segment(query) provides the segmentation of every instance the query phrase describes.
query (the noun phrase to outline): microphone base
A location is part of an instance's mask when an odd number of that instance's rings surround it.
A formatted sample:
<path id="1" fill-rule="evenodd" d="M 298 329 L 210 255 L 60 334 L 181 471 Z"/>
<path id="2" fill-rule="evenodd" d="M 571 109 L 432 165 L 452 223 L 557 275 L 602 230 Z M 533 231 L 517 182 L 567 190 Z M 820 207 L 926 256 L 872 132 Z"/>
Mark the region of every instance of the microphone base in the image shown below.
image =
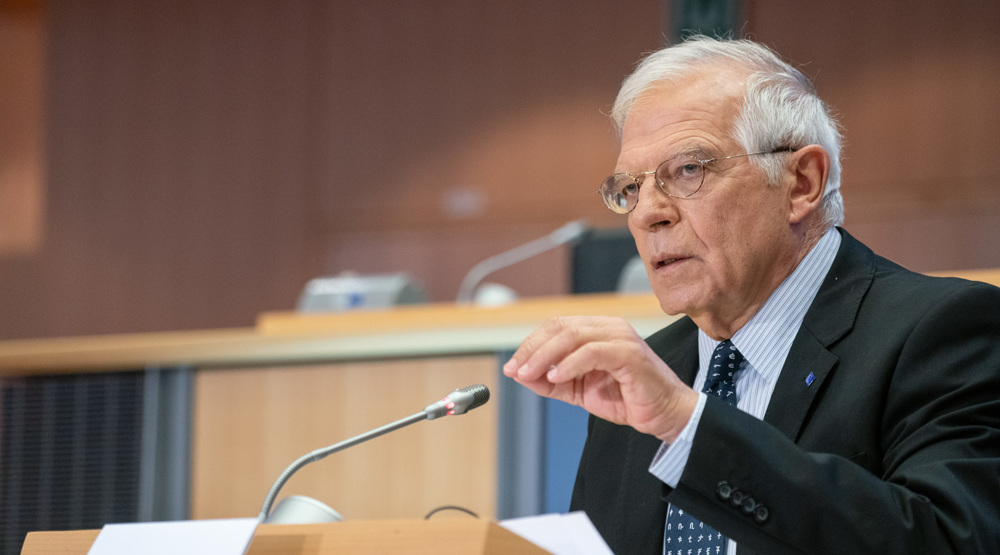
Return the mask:
<path id="1" fill-rule="evenodd" d="M 285 498 L 276 506 L 264 522 L 266 524 L 314 524 L 334 522 L 343 522 L 343 518 L 338 512 L 322 502 L 309 497 L 298 495 L 293 495 Z"/>

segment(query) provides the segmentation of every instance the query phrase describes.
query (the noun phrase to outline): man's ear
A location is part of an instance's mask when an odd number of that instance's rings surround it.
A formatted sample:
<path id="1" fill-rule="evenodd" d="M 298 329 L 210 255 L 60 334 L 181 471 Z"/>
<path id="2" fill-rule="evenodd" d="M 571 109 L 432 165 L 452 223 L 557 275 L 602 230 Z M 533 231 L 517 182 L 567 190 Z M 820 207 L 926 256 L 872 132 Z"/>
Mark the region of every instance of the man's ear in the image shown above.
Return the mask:
<path id="1" fill-rule="evenodd" d="M 817 210 L 821 202 L 830 170 L 830 156 L 823 147 L 814 144 L 803 147 L 791 154 L 792 174 L 794 181 L 789 192 L 789 222 L 793 224 L 801 223 L 806 217 Z"/>

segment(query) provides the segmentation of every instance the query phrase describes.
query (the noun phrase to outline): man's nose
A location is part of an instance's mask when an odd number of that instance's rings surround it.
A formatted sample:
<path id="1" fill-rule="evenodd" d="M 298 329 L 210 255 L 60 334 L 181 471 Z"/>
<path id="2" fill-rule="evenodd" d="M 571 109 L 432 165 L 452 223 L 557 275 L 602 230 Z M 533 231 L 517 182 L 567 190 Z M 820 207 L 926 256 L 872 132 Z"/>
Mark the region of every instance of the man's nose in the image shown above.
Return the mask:
<path id="1" fill-rule="evenodd" d="M 676 203 L 676 199 L 664 193 L 655 181 L 655 172 L 643 172 L 645 177 L 639 189 L 636 206 L 629 215 L 630 222 L 643 229 L 674 225 L 679 219 Z"/>

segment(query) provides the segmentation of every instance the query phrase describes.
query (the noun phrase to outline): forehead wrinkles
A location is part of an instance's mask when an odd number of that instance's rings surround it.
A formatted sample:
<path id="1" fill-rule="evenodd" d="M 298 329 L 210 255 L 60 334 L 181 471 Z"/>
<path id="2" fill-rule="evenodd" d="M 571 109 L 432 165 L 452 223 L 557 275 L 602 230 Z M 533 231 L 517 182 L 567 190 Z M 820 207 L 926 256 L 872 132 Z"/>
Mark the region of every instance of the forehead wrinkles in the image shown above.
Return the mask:
<path id="1" fill-rule="evenodd" d="M 738 142 L 732 137 L 732 127 L 742 103 L 748 70 L 732 64 L 712 65 L 708 63 L 691 68 L 689 72 L 654 84 L 637 98 L 622 127 L 622 146 L 618 165 L 655 164 L 686 149 L 719 150 L 718 155 L 729 145 L 737 146 Z"/>
<path id="2" fill-rule="evenodd" d="M 717 112 L 707 108 L 675 108 L 659 105 L 648 110 L 638 109 L 630 114 L 631 122 L 627 121 L 623 129 L 621 149 L 618 159 L 618 168 L 623 170 L 627 166 L 638 171 L 679 155 L 686 154 L 708 157 L 718 156 L 734 143 L 728 128 L 728 121 L 719 117 Z"/>

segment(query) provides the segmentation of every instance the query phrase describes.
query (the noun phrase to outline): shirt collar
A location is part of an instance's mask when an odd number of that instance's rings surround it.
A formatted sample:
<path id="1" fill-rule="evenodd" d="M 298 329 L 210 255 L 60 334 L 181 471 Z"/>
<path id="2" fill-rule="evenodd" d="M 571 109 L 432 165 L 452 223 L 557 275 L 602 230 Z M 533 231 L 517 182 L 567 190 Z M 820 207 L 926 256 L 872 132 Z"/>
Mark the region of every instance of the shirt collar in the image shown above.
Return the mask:
<path id="1" fill-rule="evenodd" d="M 732 342 L 748 362 L 749 367 L 756 372 L 765 380 L 772 383 L 776 380 L 806 313 L 832 264 L 841 243 L 841 235 L 831 226 L 791 274 L 778 286 L 758 312 L 731 337 Z M 712 352 L 721 341 L 715 341 L 699 329 L 699 374 L 703 375 Z"/>

